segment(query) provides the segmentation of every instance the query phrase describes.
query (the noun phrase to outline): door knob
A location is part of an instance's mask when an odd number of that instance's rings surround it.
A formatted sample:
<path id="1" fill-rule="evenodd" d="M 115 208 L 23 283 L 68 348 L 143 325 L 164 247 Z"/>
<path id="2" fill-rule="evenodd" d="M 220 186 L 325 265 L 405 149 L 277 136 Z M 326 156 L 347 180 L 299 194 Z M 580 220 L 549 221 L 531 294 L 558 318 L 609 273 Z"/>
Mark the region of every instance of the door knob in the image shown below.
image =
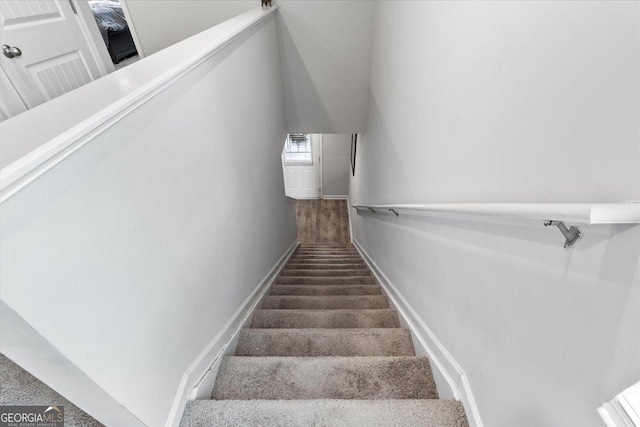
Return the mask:
<path id="1" fill-rule="evenodd" d="M 18 47 L 11 47 L 7 45 L 2 45 L 2 52 L 6 57 L 11 58 L 21 56 L 22 52 Z"/>

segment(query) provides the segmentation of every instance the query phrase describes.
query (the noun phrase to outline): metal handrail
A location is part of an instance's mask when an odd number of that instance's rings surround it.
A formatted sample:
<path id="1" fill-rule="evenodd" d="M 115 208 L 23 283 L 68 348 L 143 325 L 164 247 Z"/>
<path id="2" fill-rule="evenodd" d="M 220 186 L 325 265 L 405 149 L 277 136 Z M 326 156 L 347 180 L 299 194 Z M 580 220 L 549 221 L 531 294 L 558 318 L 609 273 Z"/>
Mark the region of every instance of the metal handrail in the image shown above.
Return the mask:
<path id="1" fill-rule="evenodd" d="M 375 214 L 379 212 L 390 212 L 399 217 L 402 212 L 407 212 L 469 214 L 494 217 L 534 220 L 542 220 L 544 226 L 557 226 L 565 238 L 565 248 L 571 247 L 583 235 L 576 225 L 567 227 L 564 221 L 587 225 L 604 224 L 640 224 L 640 201 L 631 201 L 620 203 L 468 203 L 403 204 L 352 205 L 358 212 L 365 211 Z"/>

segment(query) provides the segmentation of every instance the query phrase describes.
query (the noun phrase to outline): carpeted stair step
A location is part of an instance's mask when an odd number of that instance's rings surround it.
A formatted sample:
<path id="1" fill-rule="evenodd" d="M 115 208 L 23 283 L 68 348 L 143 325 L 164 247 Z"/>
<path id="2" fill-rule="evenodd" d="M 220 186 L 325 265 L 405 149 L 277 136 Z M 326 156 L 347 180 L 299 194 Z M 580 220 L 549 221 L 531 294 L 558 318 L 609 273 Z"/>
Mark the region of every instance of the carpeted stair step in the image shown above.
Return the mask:
<path id="1" fill-rule="evenodd" d="M 348 258 L 357 258 L 362 259 L 359 254 L 355 253 L 336 254 L 332 253 L 333 254 L 321 253 L 294 253 L 291 258 L 293 259 L 300 258 L 314 259 L 321 258 L 333 259 Z"/>
<path id="2" fill-rule="evenodd" d="M 345 296 L 341 295 L 337 296 L 272 296 L 268 295 L 263 298 L 261 309 L 266 309 L 382 309 L 389 308 L 389 302 L 387 296 Z"/>
<path id="3" fill-rule="evenodd" d="M 292 255 L 292 257 L 309 257 L 313 258 L 324 257 L 328 258 L 347 257 L 361 257 L 357 252 L 346 252 L 342 253 L 330 252 L 297 252 Z"/>
<path id="4" fill-rule="evenodd" d="M 324 284 L 329 285 L 372 284 L 377 284 L 375 277 L 371 276 L 332 277 L 316 277 L 294 276 L 278 276 L 275 281 L 275 284 L 281 285 L 282 284 L 294 284 L 317 285 L 322 285 Z"/>
<path id="5" fill-rule="evenodd" d="M 344 251 L 350 255 L 355 255 L 360 256 L 360 252 L 359 252 L 355 250 Z M 293 256 L 294 255 L 298 253 L 309 252 L 314 252 L 314 251 L 302 250 L 297 250 L 293 252 Z M 324 251 L 315 251 L 316 252 L 326 252 Z"/>
<path id="6" fill-rule="evenodd" d="M 412 399 L 434 399 L 438 398 L 428 359 L 424 357 L 397 356 L 393 357 L 250 357 L 226 356 L 222 359 L 211 398 L 216 400 L 227 399 Z"/>
<path id="7" fill-rule="evenodd" d="M 360 255 L 355 252 L 346 252 L 342 253 L 330 252 L 296 252 L 291 256 L 298 257 L 309 257 L 313 258 L 324 257 L 332 258 L 339 257 L 359 257 Z"/>
<path id="8" fill-rule="evenodd" d="M 294 252 L 293 257 L 305 257 L 316 258 L 320 257 L 333 258 L 343 258 L 345 257 L 360 258 L 360 254 L 354 251 L 344 252 L 340 253 L 335 251 L 329 252 L 322 251 L 324 252 Z"/>
<path id="9" fill-rule="evenodd" d="M 293 269 L 286 267 L 280 272 L 280 276 L 314 276 L 327 277 L 334 276 L 338 277 L 355 276 L 371 276 L 372 274 L 369 269 L 346 269 L 340 270 L 330 269 L 326 270 L 306 269 Z"/>
<path id="10" fill-rule="evenodd" d="M 286 269 L 297 269 L 326 270 L 341 270 L 360 269 L 364 269 L 368 268 L 364 262 L 356 263 L 358 262 L 342 264 L 328 263 L 302 263 L 290 262 L 286 264 Z"/>
<path id="11" fill-rule="evenodd" d="M 298 248 L 294 253 L 339 253 L 337 254 L 346 253 L 359 253 L 355 248 Z"/>
<path id="12" fill-rule="evenodd" d="M 305 357 L 336 356 L 416 356 L 409 330 L 392 327 L 391 329 L 247 329 L 241 330 L 235 353 L 236 356 L 282 356 Z"/>
<path id="13" fill-rule="evenodd" d="M 338 259 L 325 259 L 327 258 L 319 259 L 293 259 L 293 258 L 288 261 L 287 265 L 292 264 L 301 264 L 310 265 L 327 264 L 338 265 L 362 263 L 364 261 L 360 258 Z"/>
<path id="14" fill-rule="evenodd" d="M 307 295 L 311 296 L 314 295 L 382 295 L 382 288 L 378 285 L 348 285 L 344 286 L 336 285 L 274 285 L 270 288 L 269 295 L 298 295 L 302 296 Z"/>
<path id="15" fill-rule="evenodd" d="M 300 243 L 297 248 L 333 248 L 331 247 L 340 248 L 348 248 L 355 249 L 354 245 L 350 243 Z"/>
<path id="16" fill-rule="evenodd" d="M 339 258 L 328 258 L 324 257 L 320 258 L 294 258 L 292 257 L 287 264 L 346 264 L 361 263 L 363 262 L 362 258 L 351 257 Z"/>
<path id="17" fill-rule="evenodd" d="M 198 400 L 188 403 L 180 427 L 200 427 L 204 426 L 231 427 L 241 426 L 248 427 L 296 427 L 301 426 L 366 427 L 468 427 L 461 401 L 428 399 L 422 400 L 284 400 L 280 401 L 268 400 Z"/>
<path id="18" fill-rule="evenodd" d="M 355 249 L 356 247 L 351 244 L 335 244 L 323 243 L 325 244 L 313 245 L 306 245 L 304 244 L 298 245 L 298 250 L 307 249 Z"/>
<path id="19" fill-rule="evenodd" d="M 320 256 L 333 256 L 337 257 L 344 256 L 360 256 L 360 252 L 353 250 L 322 250 L 318 251 L 310 250 L 301 250 L 303 251 L 297 250 L 299 251 L 294 251 L 293 256 L 299 255 Z"/>
<path id="20" fill-rule="evenodd" d="M 298 248 L 302 249 L 303 248 L 355 248 L 354 244 L 348 243 L 320 243 L 314 244 L 302 243 L 298 245 Z"/>
<path id="21" fill-rule="evenodd" d="M 298 250 L 294 251 L 295 255 L 303 254 L 314 255 L 341 255 L 360 256 L 360 253 L 358 251 L 350 249 L 327 249 L 325 250 Z"/>
<path id="22" fill-rule="evenodd" d="M 251 328 L 289 328 L 298 329 L 319 328 L 323 329 L 336 328 L 400 328 L 399 318 L 396 311 L 389 309 L 359 310 L 290 310 L 268 309 L 256 309 L 253 314 Z"/>

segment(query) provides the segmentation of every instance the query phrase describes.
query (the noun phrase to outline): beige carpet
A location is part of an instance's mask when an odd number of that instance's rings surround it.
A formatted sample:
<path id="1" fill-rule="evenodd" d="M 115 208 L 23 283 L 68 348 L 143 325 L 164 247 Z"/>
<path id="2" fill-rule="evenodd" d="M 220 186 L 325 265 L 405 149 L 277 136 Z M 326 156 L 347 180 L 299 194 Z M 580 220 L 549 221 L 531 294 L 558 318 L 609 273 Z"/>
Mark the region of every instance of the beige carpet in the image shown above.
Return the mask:
<path id="1" fill-rule="evenodd" d="M 62 396 L 5 356 L 0 353 L 0 405 L 5 406 L 46 406 L 55 405 L 64 407 L 65 426 L 90 427 L 98 427 L 103 425 L 74 405 Z"/>
<path id="2" fill-rule="evenodd" d="M 221 362 L 210 400 L 200 400 L 189 403 L 182 420 L 182 426 L 402 426 L 468 427 L 462 404 L 454 400 L 439 400 L 428 358 L 416 356 L 409 331 L 400 327 L 398 315 L 358 252 L 349 244 L 304 244 L 296 250 L 253 315 L 250 328 L 241 331 L 234 356 L 225 356 Z"/>

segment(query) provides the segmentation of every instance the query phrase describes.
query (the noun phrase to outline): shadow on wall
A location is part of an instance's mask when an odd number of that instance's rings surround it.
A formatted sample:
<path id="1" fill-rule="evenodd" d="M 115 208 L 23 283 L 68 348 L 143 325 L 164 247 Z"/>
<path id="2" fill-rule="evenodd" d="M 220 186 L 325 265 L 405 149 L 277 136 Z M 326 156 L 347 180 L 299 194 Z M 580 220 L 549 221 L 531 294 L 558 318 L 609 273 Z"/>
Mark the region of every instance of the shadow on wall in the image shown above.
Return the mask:
<path id="1" fill-rule="evenodd" d="M 278 3 L 278 23 L 282 26 L 283 36 L 293 38 L 295 45 L 281 37 L 283 68 L 287 71 L 284 83 L 287 94 L 287 115 L 290 131 L 308 130 L 324 133 L 340 133 L 363 132 L 365 127 L 371 61 L 373 28 L 377 2 L 353 0 L 330 1 L 316 0 L 297 1 L 283 0 Z M 320 97 L 319 104 L 313 98 L 307 99 L 306 93 L 313 91 Z M 300 68 L 299 59 L 305 64 Z M 307 84 L 310 77 L 311 85 Z"/>
<path id="2" fill-rule="evenodd" d="M 403 212 L 398 216 L 392 213 L 378 210 L 374 213 L 360 209 L 356 214 L 363 218 L 368 218 L 408 230 L 428 230 L 430 235 L 456 240 L 461 244 L 474 245 L 474 239 L 470 239 L 469 235 L 478 235 L 486 237 L 497 236 L 501 238 L 525 241 L 530 244 L 541 245 L 555 252 L 563 244 L 564 238 L 555 228 L 547 228 L 539 221 L 527 221 L 503 218 L 496 222 L 495 218 L 446 213 L 413 214 L 408 212 Z M 569 270 L 573 254 L 580 254 L 596 247 L 604 245 L 600 278 L 620 284 L 630 284 L 640 265 L 640 227 L 634 224 L 617 224 L 615 225 L 577 225 L 584 234 L 588 234 L 588 238 L 581 238 L 571 249 L 562 251 L 566 256 L 565 270 Z M 617 241 L 637 240 L 638 244 L 625 249 L 618 248 Z M 552 261 L 553 257 L 540 257 L 530 262 L 545 264 L 545 260 Z M 512 251 L 506 250 L 503 255 L 515 256 Z M 452 235 L 451 228 L 461 231 Z M 486 248 L 486 245 L 480 245 L 478 249 Z M 553 261 L 550 265 L 557 264 Z"/>
<path id="3" fill-rule="evenodd" d="M 280 41 L 280 50 L 283 81 L 290 83 L 294 90 L 284 85 L 285 107 L 287 114 L 287 124 L 289 132 L 299 132 L 304 129 L 290 128 L 294 126 L 299 126 L 306 116 L 312 115 L 315 122 L 323 125 L 313 128 L 315 132 L 322 132 L 333 129 L 333 124 L 324 106 L 308 69 L 295 43 L 288 25 L 279 13 L 277 19 L 277 25 Z M 302 107 L 306 105 L 316 106 L 312 111 L 307 111 Z M 315 47 L 321 50 L 321 45 Z M 305 91 L 299 90 L 305 87 Z"/>
<path id="4" fill-rule="evenodd" d="M 640 274 L 639 268 L 640 264 L 640 226 L 631 224 L 618 224 L 612 226 L 608 238 L 607 246 L 602 258 L 601 270 L 599 276 L 602 279 L 625 285 L 633 283 L 634 274 Z M 636 236 L 630 240 L 636 242 L 635 246 L 625 248 L 620 244 L 630 236 Z"/>
<path id="5" fill-rule="evenodd" d="M 380 199 L 379 194 L 396 194 L 398 188 L 402 188 L 405 194 L 419 194 L 419 189 L 424 185 L 420 182 L 411 182 L 405 168 L 389 168 L 389 165 L 401 165 L 400 150 L 395 146 L 393 137 L 376 99 L 374 93 L 369 91 L 368 124 L 367 134 L 358 139 L 356 158 L 356 171 L 351 183 L 356 187 L 351 189 L 352 204 L 366 203 L 371 204 L 402 203 L 416 203 L 425 202 L 414 197 L 399 199 Z M 359 197 L 354 199 L 354 195 Z"/>

